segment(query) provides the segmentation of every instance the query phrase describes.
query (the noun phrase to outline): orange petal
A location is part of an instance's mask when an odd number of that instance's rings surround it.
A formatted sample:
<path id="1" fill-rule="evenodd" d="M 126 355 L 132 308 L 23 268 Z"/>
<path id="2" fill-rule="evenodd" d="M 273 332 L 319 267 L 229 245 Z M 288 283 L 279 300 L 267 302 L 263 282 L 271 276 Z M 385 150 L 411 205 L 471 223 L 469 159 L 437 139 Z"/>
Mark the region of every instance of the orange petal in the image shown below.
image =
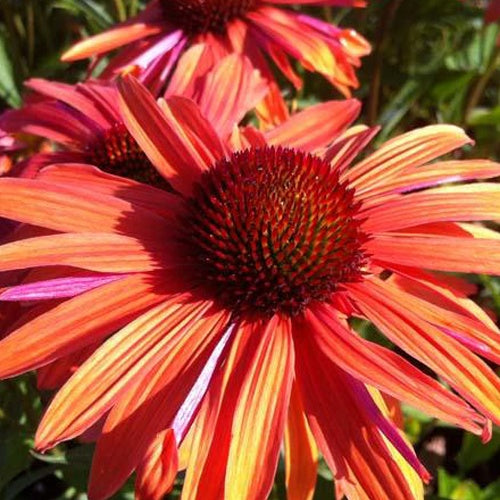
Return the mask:
<path id="1" fill-rule="evenodd" d="M 302 87 L 302 80 L 295 71 L 291 63 L 289 58 L 283 50 L 276 44 L 271 42 L 270 40 L 263 39 L 258 41 L 262 44 L 262 51 L 267 54 L 285 76 L 293 85 L 299 91 Z"/>
<path id="2" fill-rule="evenodd" d="M 404 289 L 417 296 L 432 297 L 431 301 L 440 306 L 470 317 L 482 323 L 490 332 L 496 332 L 498 328 L 485 311 L 477 304 L 466 296 L 471 294 L 470 282 L 468 287 L 461 285 L 458 289 L 456 283 L 457 277 L 448 275 L 442 276 L 416 269 L 402 267 L 398 267 L 396 270 L 399 275 L 403 275 L 412 279 L 417 284 L 424 288 L 425 292 L 422 295 L 422 289 L 418 290 L 418 286 L 412 286 L 408 289 L 408 280 L 405 283 Z M 392 279 L 396 279 L 396 286 L 401 286 L 397 281 L 397 275 Z"/>
<path id="3" fill-rule="evenodd" d="M 179 135 L 182 135 L 186 147 L 194 157 L 200 157 L 200 164 L 211 166 L 225 155 L 225 148 L 215 129 L 210 122 L 202 113 L 198 105 L 189 99 L 179 96 L 171 96 L 165 100 L 159 98 L 159 106 L 169 120 L 176 125 Z"/>
<path id="4" fill-rule="evenodd" d="M 0 216 L 62 232 L 99 232 L 124 233 L 130 236 L 139 235 L 156 239 L 161 235 L 165 235 L 168 230 L 168 223 L 159 216 L 151 212 L 114 197 L 92 192 L 75 187 L 56 185 L 35 180 L 14 178 L 1 178 L 0 183 Z"/>
<path id="5" fill-rule="evenodd" d="M 383 267 L 389 267 L 393 264 L 443 271 L 500 275 L 500 240 L 496 239 L 458 237 L 454 236 L 442 236 L 396 233 L 385 233 L 374 236 L 372 240 L 366 243 L 366 249 L 372 255 L 375 262 L 380 262 Z"/>
<path id="6" fill-rule="evenodd" d="M 203 405 L 201 416 L 197 421 L 183 493 L 186 499 L 217 500 L 221 498 L 256 499 L 266 498 L 271 489 L 278 460 L 279 448 L 282 441 L 291 384 L 293 355 L 290 336 L 286 321 L 274 317 L 267 323 L 242 324 L 235 333 L 234 341 L 224 367 L 214 379 Z"/>
<path id="7" fill-rule="evenodd" d="M 285 432 L 285 462 L 287 497 L 288 500 L 311 500 L 314 494 L 315 487 L 317 476 L 318 454 L 317 447 L 307 421 L 296 385 L 295 383 L 292 388 L 290 404 Z"/>
<path id="8" fill-rule="evenodd" d="M 272 487 L 284 430 L 292 382 L 293 366 L 293 350 L 289 320 L 275 321 L 271 320 L 264 331 L 254 362 L 249 366 L 244 380 L 238 379 L 239 391 L 238 400 L 232 420 L 233 433 L 230 444 L 228 456 L 224 490 L 226 498 L 251 499 L 258 500 L 267 497 Z"/>
<path id="9" fill-rule="evenodd" d="M 186 132 L 178 121 L 173 120 L 162 112 L 152 96 L 141 83 L 128 74 L 118 81 L 120 93 L 120 105 L 125 122 L 130 132 L 153 164 L 175 189 L 184 194 L 190 194 L 192 185 L 209 166 L 196 152 L 186 136 Z"/>
<path id="10" fill-rule="evenodd" d="M 89 499 L 104 499 L 115 493 L 140 462 L 158 433 L 173 426 L 176 415 L 189 394 L 221 338 L 229 318 L 226 311 L 209 310 L 203 317 L 185 321 L 175 333 L 175 339 L 167 351 L 163 352 L 156 363 L 122 394 L 108 416 L 95 451 L 89 483 Z M 108 466 L 112 461 L 113 467 Z"/>
<path id="11" fill-rule="evenodd" d="M 178 468 L 178 462 L 177 447 L 174 433 L 170 428 L 158 434 L 146 453 L 145 457 L 138 468 L 135 486 L 135 498 L 138 500 L 162 500 L 164 497 L 173 487 Z"/>
<path id="12" fill-rule="evenodd" d="M 243 57 L 239 54 L 233 54 L 219 62 L 204 80 L 199 101 L 200 110 L 207 119 L 213 124 L 221 137 L 226 137 L 245 115 L 249 111 L 256 107 L 268 92 L 267 82 L 262 77 L 259 71 L 255 69 L 248 59 Z"/>
<path id="13" fill-rule="evenodd" d="M 165 251 L 152 252 L 150 248 L 146 249 L 142 241 L 122 235 L 106 233 L 66 233 L 33 238 L 17 241 L 0 246 L 0 270 L 4 271 L 31 268 L 42 266 L 55 266 L 66 265 L 101 272 L 114 272 L 119 273 L 144 272 L 166 267 L 166 261 L 162 262 Z"/>
<path id="14" fill-rule="evenodd" d="M 145 11 L 135 18 L 102 33 L 84 40 L 74 45 L 62 55 L 61 60 L 68 62 L 85 58 L 94 55 L 101 54 L 143 38 L 160 33 L 165 29 L 159 18 L 156 23 L 150 8 Z"/>
<path id="15" fill-rule="evenodd" d="M 385 417 L 390 417 L 400 429 L 400 435 L 410 447 L 411 445 L 404 433 L 404 423 L 403 416 L 399 402 L 375 389 L 371 387 L 367 387 L 369 392 L 377 406 Z M 422 480 L 416 471 L 408 464 L 404 458 L 390 442 L 385 437 L 385 441 L 393 458 L 403 472 L 406 480 L 415 499 L 420 500 L 424 500 L 424 488 Z"/>
<path id="16" fill-rule="evenodd" d="M 54 360 L 71 353 L 104 338 L 132 320 L 143 311 L 166 298 L 164 293 L 154 290 L 154 282 L 150 275 L 136 274 L 100 287 L 68 300 L 24 324 L 0 342 L 0 378 L 10 377 L 45 365 Z"/>
<path id="17" fill-rule="evenodd" d="M 368 196 L 371 190 L 377 189 L 380 185 L 384 185 L 411 168 L 412 169 L 464 145 L 472 142 L 462 129 L 451 125 L 434 125 L 415 130 L 397 137 L 387 142 L 374 153 L 351 169 L 347 176 L 357 190 L 359 197 Z"/>
<path id="18" fill-rule="evenodd" d="M 335 60 L 330 48 L 315 31 L 303 23 L 298 22 L 293 14 L 286 11 L 268 6 L 264 6 L 256 10 L 247 13 L 246 18 L 250 20 L 259 31 L 273 42 L 279 45 L 284 50 L 302 62 L 306 67 L 327 75 L 332 75 L 335 71 Z"/>
<path id="19" fill-rule="evenodd" d="M 369 233 L 401 230 L 408 227 L 443 221 L 467 221 L 500 220 L 500 185 L 491 183 L 477 183 L 461 186 L 450 186 L 431 189 L 420 192 L 408 194 L 371 208 L 362 213 L 367 219 L 363 226 Z"/>
<path id="20" fill-rule="evenodd" d="M 95 343 L 71 354 L 58 359 L 47 365 L 38 369 L 37 372 L 37 388 L 43 390 L 52 390 L 59 389 L 73 374 L 84 361 L 99 347 L 100 343 Z"/>
<path id="21" fill-rule="evenodd" d="M 484 313 L 477 316 L 477 311 L 481 309 L 471 300 L 464 298 L 460 299 L 455 295 L 449 292 L 449 287 L 445 288 L 433 276 L 404 268 L 400 269 L 394 268 L 396 272 L 390 279 L 391 284 L 407 293 L 408 305 L 412 310 L 420 309 L 425 312 L 427 321 L 441 328 L 475 352 L 496 363 L 500 363 L 500 332 L 494 323 Z"/>
<path id="22" fill-rule="evenodd" d="M 42 451 L 54 446 L 61 441 L 69 439 L 80 434 L 103 416 L 130 385 L 136 382 L 152 369 L 175 345 L 185 323 L 198 321 L 210 306 L 205 303 L 183 304 L 189 297 L 176 296 L 150 310 L 133 321 L 105 342 L 78 370 L 56 395 L 46 412 L 39 427 L 36 438 L 36 447 Z"/>
<path id="23" fill-rule="evenodd" d="M 84 164 L 56 164 L 45 168 L 38 173 L 37 179 L 49 183 L 57 184 L 63 186 L 77 186 L 90 192 L 116 197 L 138 206 L 159 214 L 164 218 L 172 220 L 175 216 L 173 214 L 181 202 L 178 196 L 163 190 L 127 178 L 106 173 L 96 167 Z"/>
<path id="24" fill-rule="evenodd" d="M 168 85 L 167 91 L 165 93 L 165 97 L 176 95 L 181 95 L 195 100 L 199 90 L 199 79 L 204 77 L 213 67 L 217 59 L 211 44 L 201 42 L 191 46 L 180 57 L 175 70 Z"/>
<path id="25" fill-rule="evenodd" d="M 426 315 L 424 310 L 407 309 L 407 302 L 412 297 L 386 282 L 372 279 L 360 284 L 349 284 L 350 295 L 355 299 L 362 312 L 390 339 L 411 355 L 424 363 L 437 373 L 459 393 L 489 418 L 496 422 L 500 422 L 500 384 L 495 374 L 485 363 L 454 339 L 425 320 Z"/>
<path id="26" fill-rule="evenodd" d="M 370 197 L 377 197 L 384 193 L 392 192 L 395 193 L 408 192 L 428 187 L 457 182 L 480 179 L 486 179 L 500 176 L 500 164 L 498 163 L 486 160 L 464 160 L 460 161 L 445 161 L 433 163 L 422 168 L 418 167 L 408 169 L 384 184 L 370 190 Z"/>
<path id="27" fill-rule="evenodd" d="M 273 126 L 275 126 L 284 122 L 289 118 L 289 112 L 279 87 L 276 82 L 273 80 L 268 83 L 269 87 L 269 91 L 265 98 L 256 106 L 256 113 L 258 117 L 261 128 L 267 129 Z"/>
<path id="28" fill-rule="evenodd" d="M 379 131 L 379 127 L 368 127 L 361 125 L 350 128 L 338 137 L 328 148 L 323 155 L 325 160 L 329 162 L 335 170 L 342 174 L 350 165 L 353 160 L 357 156 Z"/>
<path id="29" fill-rule="evenodd" d="M 265 134 L 267 140 L 270 144 L 302 149 L 311 152 L 327 146 L 355 120 L 360 110 L 360 102 L 354 99 L 340 101 L 331 101 L 315 105 L 295 114 L 284 123 L 272 129 Z"/>

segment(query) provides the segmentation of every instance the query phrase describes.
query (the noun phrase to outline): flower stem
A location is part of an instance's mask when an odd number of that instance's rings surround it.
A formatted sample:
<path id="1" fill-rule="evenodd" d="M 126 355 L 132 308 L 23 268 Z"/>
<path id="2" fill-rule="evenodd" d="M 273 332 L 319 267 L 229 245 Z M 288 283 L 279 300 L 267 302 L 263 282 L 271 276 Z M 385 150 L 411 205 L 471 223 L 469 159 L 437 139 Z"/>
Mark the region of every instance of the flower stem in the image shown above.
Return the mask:
<path id="1" fill-rule="evenodd" d="M 114 0 L 116 12 L 117 12 L 118 18 L 119 21 L 122 22 L 126 20 L 127 16 L 126 10 L 122 0 Z"/>
<path id="2" fill-rule="evenodd" d="M 380 18 L 379 27 L 377 31 L 377 38 L 375 42 L 374 61 L 374 68 L 372 74 L 368 104 L 367 119 L 369 125 L 374 125 L 377 121 L 381 83 L 381 76 L 384 57 L 384 51 L 389 39 L 390 33 L 389 29 L 395 17 L 397 11 L 403 0 L 392 0 L 387 9 L 383 9 L 383 13 Z"/>
<path id="3" fill-rule="evenodd" d="M 477 106 L 489 81 L 497 68 L 497 63 L 500 59 L 500 46 L 497 46 L 494 50 L 488 66 L 486 70 L 477 81 L 472 90 L 465 108 L 464 117 L 464 123 L 467 123 L 471 113 Z"/>

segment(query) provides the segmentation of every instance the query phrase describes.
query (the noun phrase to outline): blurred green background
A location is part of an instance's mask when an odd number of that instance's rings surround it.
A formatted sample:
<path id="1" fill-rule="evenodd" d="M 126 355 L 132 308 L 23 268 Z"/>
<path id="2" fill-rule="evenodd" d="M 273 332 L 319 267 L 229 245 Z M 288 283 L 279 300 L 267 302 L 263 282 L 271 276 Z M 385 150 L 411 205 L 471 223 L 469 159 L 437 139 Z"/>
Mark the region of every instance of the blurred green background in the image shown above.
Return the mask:
<path id="1" fill-rule="evenodd" d="M 361 86 L 354 94 L 364 103 L 362 122 L 384 126 L 375 142 L 380 142 L 409 129 L 428 124 L 447 122 L 463 126 L 476 141 L 476 145 L 456 154 L 460 156 L 500 158 L 500 41 L 498 24 L 485 25 L 483 18 L 486 1 L 434 0 L 371 0 L 369 8 L 356 10 L 313 7 L 305 9 L 342 26 L 355 28 L 373 44 L 373 54 L 365 59 L 358 73 Z M 97 33 L 137 12 L 143 5 L 139 0 L 0 0 L 0 110 L 21 106 L 24 80 L 33 76 L 75 82 L 85 77 L 86 63 L 68 65 L 58 62 L 61 52 L 82 35 Z M 51 395 L 36 392 L 34 377 L 26 376 L 0 383 L 0 500 L 31 499 L 85 499 L 86 480 L 93 446 L 72 442 L 59 446 L 44 457 L 32 451 L 33 436 L 44 405 Z M 434 475 L 434 480 L 427 490 L 428 499 L 479 500 L 500 500 L 500 434 L 496 431 L 490 443 L 482 446 L 479 439 L 423 415 L 410 408 L 404 408 L 407 432 L 421 458 Z M 300 108 L 318 101 L 340 97 L 321 77 L 305 73 L 305 88 L 298 94 L 283 81 L 284 92 L 294 106 Z M 500 316 L 500 280 L 481 276 L 468 277 L 480 286 L 475 300 Z M 333 498 L 332 476 L 325 466 L 320 466 L 315 499 Z M 281 463 L 272 498 L 284 498 L 284 473 Z M 381 336 L 370 326 L 359 324 L 362 335 L 384 342 Z M 133 499 L 133 485 L 131 481 L 114 499 Z M 170 497 L 179 497 L 180 483 Z"/>

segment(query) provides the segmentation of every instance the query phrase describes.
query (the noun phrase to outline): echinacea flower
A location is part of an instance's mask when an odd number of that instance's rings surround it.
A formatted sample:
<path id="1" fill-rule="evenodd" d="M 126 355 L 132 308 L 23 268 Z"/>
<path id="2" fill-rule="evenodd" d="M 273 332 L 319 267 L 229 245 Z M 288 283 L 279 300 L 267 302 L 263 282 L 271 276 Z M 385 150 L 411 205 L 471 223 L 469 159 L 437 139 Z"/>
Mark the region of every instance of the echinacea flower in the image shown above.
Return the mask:
<path id="1" fill-rule="evenodd" d="M 0 127 L 10 134 L 34 136 L 51 141 L 54 146 L 52 151 L 29 155 L 20 167 L 26 176 L 34 176 L 41 167 L 56 163 L 84 163 L 97 166 L 103 171 L 148 183 L 157 183 L 162 180 L 125 126 L 118 107 L 118 93 L 114 83 L 101 81 L 89 81 L 74 85 L 40 79 L 31 79 L 24 84 L 35 94 L 22 108 L 10 110 L 0 115 Z M 211 64 L 205 64 L 203 71 L 199 71 L 199 78 L 191 87 L 184 84 L 181 77 L 174 79 L 168 87 L 168 92 L 194 99 L 200 106 L 206 118 L 226 128 L 226 134 L 260 101 L 267 91 L 265 83 L 257 70 L 252 70 L 248 60 L 235 56 L 229 56 Z M 234 106 L 231 116 L 236 122 L 229 122 L 214 105 L 205 99 L 205 86 L 215 86 L 219 94 L 215 95 L 218 103 L 229 95 Z M 240 94 L 230 93 L 236 81 Z M 232 75 L 232 79 L 225 78 L 229 71 Z M 185 64 L 181 59 L 180 63 L 183 68 Z"/>
<path id="2" fill-rule="evenodd" d="M 261 117 L 268 122 L 272 122 L 273 116 L 282 118 L 287 112 L 266 58 L 270 59 L 298 89 L 302 80 L 293 70 L 289 57 L 295 58 L 307 69 L 322 74 L 343 93 L 348 96 L 351 88 L 359 86 L 353 68 L 359 65 L 361 57 L 369 53 L 370 45 L 352 29 L 342 29 L 320 20 L 299 12 L 281 8 L 282 4 L 311 5 L 364 6 L 366 2 L 355 0 L 152 0 L 142 13 L 116 27 L 77 43 L 63 55 L 62 60 L 70 61 L 103 54 L 116 49 L 120 49 L 101 76 L 106 78 L 131 67 L 138 68 L 140 78 L 155 94 L 162 89 L 183 50 L 193 44 L 200 44 L 204 50 L 193 54 L 193 60 L 190 66 L 191 74 L 185 78 L 194 78 L 206 59 L 219 58 L 232 53 L 244 54 L 250 59 L 254 67 L 258 68 L 269 81 L 272 91 L 261 108 Z"/>
<path id="3" fill-rule="evenodd" d="M 158 498 L 170 488 L 178 469 L 186 467 L 183 496 L 198 499 L 265 499 L 270 491 L 284 439 L 289 495 L 309 495 L 315 486 L 317 447 L 333 472 L 340 490 L 350 498 L 405 500 L 420 497 L 410 484 L 409 466 L 425 481 L 430 477 L 388 415 L 379 391 L 488 439 L 492 421 L 499 423 L 499 383 L 493 371 L 475 353 L 497 363 L 499 359 L 498 330 L 486 314 L 466 296 L 462 281 L 435 271 L 500 274 L 500 236 L 476 222 L 500 219 L 499 186 L 482 180 L 500 175 L 500 165 L 482 160 L 429 162 L 471 141 L 460 128 L 444 125 L 422 128 L 393 139 L 361 161 L 349 166 L 377 131 L 360 126 L 345 130 L 360 108 L 352 101 L 320 104 L 264 134 L 249 126 L 223 138 L 190 100 L 178 96 L 157 102 L 135 79 L 126 76 L 121 84 L 121 107 L 129 132 L 175 192 L 168 192 L 81 166 L 47 167 L 34 179 L 0 179 L 0 215 L 57 232 L 0 246 L 0 270 L 69 266 L 119 278 L 86 291 L 72 288 L 74 277 L 60 278 L 52 298 L 61 292 L 61 303 L 27 319 L 0 343 L 0 376 L 7 377 L 44 366 L 77 350 L 102 342 L 54 397 L 39 427 L 35 446 L 42 451 L 81 434 L 105 418 L 95 451 L 89 486 L 90 499 L 109 498 L 135 470 L 137 498 Z M 347 323 L 350 317 L 368 319 L 407 354 L 429 367 L 456 392 L 449 390 L 396 353 L 359 336 Z M 3 301 L 50 289 L 51 279 L 23 288 L 14 286 L 1 293 Z"/>

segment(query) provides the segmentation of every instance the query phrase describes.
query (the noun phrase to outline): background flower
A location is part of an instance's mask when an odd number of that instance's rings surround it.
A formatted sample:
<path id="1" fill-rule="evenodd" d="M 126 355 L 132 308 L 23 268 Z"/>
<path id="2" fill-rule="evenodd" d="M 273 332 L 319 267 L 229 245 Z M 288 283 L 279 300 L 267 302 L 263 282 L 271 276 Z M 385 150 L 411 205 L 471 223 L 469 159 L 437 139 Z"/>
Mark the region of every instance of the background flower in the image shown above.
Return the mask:
<path id="1" fill-rule="evenodd" d="M 244 54 L 252 63 L 253 67 L 258 68 L 269 82 L 271 93 L 261 106 L 261 116 L 267 124 L 286 117 L 287 109 L 267 60 L 271 59 L 284 75 L 298 88 L 303 84 L 289 61 L 290 57 L 299 60 L 305 68 L 322 74 L 345 95 L 350 95 L 350 88 L 359 86 L 353 68 L 360 65 L 360 58 L 371 51 L 368 42 L 352 30 L 342 29 L 310 16 L 281 8 L 283 4 L 293 3 L 299 5 L 304 4 L 364 6 L 364 2 L 355 0 L 321 1 L 300 0 L 296 2 L 265 0 L 207 0 L 203 2 L 196 0 L 151 0 L 143 12 L 122 24 L 92 38 L 79 42 L 63 55 L 63 60 L 70 61 L 106 53 L 114 49 L 121 48 L 118 54 L 110 63 L 102 75 L 108 78 L 130 67 L 136 68 L 140 79 L 156 94 L 163 88 L 184 49 L 193 43 L 202 44 L 202 51 L 193 54 L 195 58 L 188 67 L 192 73 L 184 78 L 195 78 L 206 59 L 217 59 L 224 55 L 235 53 Z"/>

